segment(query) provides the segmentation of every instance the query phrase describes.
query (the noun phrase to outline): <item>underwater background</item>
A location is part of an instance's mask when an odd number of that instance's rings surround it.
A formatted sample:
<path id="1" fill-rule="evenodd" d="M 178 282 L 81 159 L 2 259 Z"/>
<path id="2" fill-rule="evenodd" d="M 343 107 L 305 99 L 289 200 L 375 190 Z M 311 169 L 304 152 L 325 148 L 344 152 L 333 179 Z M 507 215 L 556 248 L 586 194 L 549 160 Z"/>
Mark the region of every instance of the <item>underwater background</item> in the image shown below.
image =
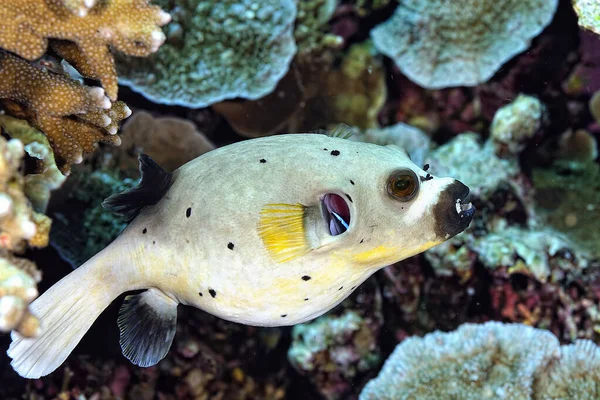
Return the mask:
<path id="1" fill-rule="evenodd" d="M 600 170 L 597 141 L 600 136 L 600 1 L 586 0 L 3 0 L 0 5 L 0 332 L 0 399 L 413 399 L 600 399 Z M 145 152 L 168 172 L 217 147 L 252 138 L 283 133 L 330 131 L 347 124 L 352 140 L 404 146 L 418 166 L 428 164 L 433 175 L 455 177 L 469 186 L 477 212 L 469 229 L 435 248 L 377 272 L 338 307 L 311 322 L 285 328 L 259 328 L 228 322 L 196 309 L 180 306 L 175 341 L 167 357 L 154 367 L 138 368 L 122 356 L 116 319 L 122 295 L 98 319 L 66 362 L 49 376 L 34 380 L 21 379 L 12 369 L 7 354 L 11 330 L 34 336 L 40 323 L 27 306 L 47 288 L 109 244 L 127 224 L 101 207 L 102 199 L 134 186 L 139 179 L 137 155 Z"/>

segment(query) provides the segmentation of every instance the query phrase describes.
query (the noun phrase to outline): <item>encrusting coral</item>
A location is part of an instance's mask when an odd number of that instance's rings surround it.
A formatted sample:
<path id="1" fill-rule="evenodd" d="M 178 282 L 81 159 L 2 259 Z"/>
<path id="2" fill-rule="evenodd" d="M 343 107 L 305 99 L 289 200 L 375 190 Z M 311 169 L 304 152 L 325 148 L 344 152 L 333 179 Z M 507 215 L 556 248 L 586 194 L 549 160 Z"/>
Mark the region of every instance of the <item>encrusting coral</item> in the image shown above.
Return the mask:
<path id="1" fill-rule="evenodd" d="M 116 125 L 131 112 L 125 104 L 119 101 L 112 103 L 104 95 L 103 89 L 96 87 L 87 87 L 63 74 L 58 74 L 29 62 L 12 54 L 0 50 L 0 72 L 4 78 L 0 82 L 0 98 L 9 114 L 25 119 L 33 126 L 45 133 L 52 147 L 57 164 L 63 173 L 68 173 L 71 164 L 81 162 L 83 153 L 93 152 L 97 142 L 101 142 L 118 145 L 120 140 L 116 133 Z"/>
<path id="2" fill-rule="evenodd" d="M 257 99 L 271 93 L 280 79 L 287 73 L 291 59 L 297 50 L 293 36 L 293 27 L 296 16 L 296 4 L 294 0 L 275 1 L 227 0 L 221 1 L 203 0 L 175 1 L 157 0 L 158 4 L 164 6 L 173 15 L 173 22 L 165 28 L 167 41 L 155 55 L 143 60 L 118 56 L 118 68 L 121 82 L 157 103 L 182 105 L 189 107 L 203 107 L 225 99 L 240 98 Z"/>
<path id="3" fill-rule="evenodd" d="M 430 400 L 457 398 L 465 400 L 498 399 L 533 400 L 586 399 L 596 398 L 598 387 L 598 369 L 600 365 L 600 350 L 590 341 L 578 341 L 573 345 L 561 347 L 557 338 L 549 332 L 520 324 L 504 324 L 496 322 L 490 322 L 482 325 L 470 324 L 461 325 L 458 330 L 448 333 L 437 331 L 422 338 L 411 337 L 401 343 L 386 362 L 378 377 L 367 384 L 360 396 L 361 400 L 409 399 Z"/>
<path id="4" fill-rule="evenodd" d="M 111 100 L 116 101 L 118 87 L 113 57 L 110 51 L 109 46 L 128 55 L 143 57 L 156 51 L 166 39 L 160 28 L 170 21 L 170 16 L 157 6 L 149 5 L 147 0 L 117 0 L 103 1 L 95 5 L 93 1 L 64 0 L 59 2 L 42 0 L 23 0 L 21 1 L 4 1 L 0 3 L 0 47 L 29 60 L 39 59 L 47 50 L 49 39 L 67 40 L 75 45 L 69 52 L 63 52 L 63 57 L 77 68 L 84 60 L 89 73 L 87 77 L 99 79 Z M 70 10 L 81 10 L 82 6 L 89 10 L 93 6 L 93 11 L 84 16 L 73 14 Z"/>
<path id="5" fill-rule="evenodd" d="M 487 81 L 506 62 L 515 55 L 527 49 L 531 39 L 540 33 L 551 20 L 557 8 L 558 0 L 511 0 L 499 1 L 457 0 L 452 1 L 434 0 L 408 0 L 400 2 L 392 18 L 370 31 L 375 45 L 382 53 L 392 58 L 403 73 L 414 82 L 426 88 L 433 89 L 456 86 L 473 86 Z"/>
<path id="6" fill-rule="evenodd" d="M 537 98 L 531 96 L 519 95 L 514 101 L 498 110 L 494 116 L 490 129 L 490 136 L 498 148 L 497 151 L 500 154 L 507 152 L 514 155 L 520 153 L 525 147 L 528 142 L 540 129 L 544 121 L 545 107 Z"/>
<path id="7" fill-rule="evenodd" d="M 578 23 L 582 28 L 587 29 L 600 35 L 600 3 L 596 0 L 572 0 L 573 6 L 578 17 Z"/>

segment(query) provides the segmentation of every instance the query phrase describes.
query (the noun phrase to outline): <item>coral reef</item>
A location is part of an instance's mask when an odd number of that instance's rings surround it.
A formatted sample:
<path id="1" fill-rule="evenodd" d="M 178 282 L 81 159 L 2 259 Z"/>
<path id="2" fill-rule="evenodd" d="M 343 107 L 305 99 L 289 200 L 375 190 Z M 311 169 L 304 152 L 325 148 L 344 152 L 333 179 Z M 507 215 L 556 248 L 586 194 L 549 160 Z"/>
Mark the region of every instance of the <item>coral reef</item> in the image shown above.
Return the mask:
<path id="1" fill-rule="evenodd" d="M 577 14 L 578 18 L 578 23 L 582 28 L 587 29 L 600 35 L 600 5 L 597 1 L 591 0 L 572 0 L 573 6 Z"/>
<path id="2" fill-rule="evenodd" d="M 330 126 L 343 123 L 364 129 L 378 127 L 377 116 L 383 105 L 387 94 L 383 67 L 370 42 L 354 44 L 342 59 L 338 68 L 318 70 L 313 70 L 313 65 L 295 67 L 282 79 L 274 93 L 256 101 L 234 102 L 224 102 L 213 105 L 214 109 L 225 116 L 228 121 L 237 132 L 247 137 L 259 137 L 283 131 L 294 132 L 308 132 L 324 126 Z M 254 117 L 261 114 L 261 118 Z"/>
<path id="3" fill-rule="evenodd" d="M 411 1 L 402 1 L 393 16 L 389 20 L 372 30 L 371 35 L 375 45 L 381 52 L 392 58 L 403 73 L 419 85 L 432 89 L 456 86 L 473 86 L 487 81 L 507 61 L 515 55 L 527 49 L 532 38 L 538 35 L 551 20 L 557 8 L 558 0 L 512 0 L 504 2 L 482 2 L 470 0 L 447 2 L 437 0 L 427 1 Z"/>
<path id="4" fill-rule="evenodd" d="M 45 133 L 53 149 L 57 164 L 63 173 L 68 173 L 71 164 L 81 162 L 83 153 L 92 152 L 97 142 L 101 142 L 118 145 L 120 140 L 116 133 L 116 124 L 131 113 L 125 104 L 121 102 L 111 103 L 104 95 L 102 88 L 84 86 L 67 76 L 49 71 L 11 54 L 0 50 L 0 72 L 4 78 L 0 81 L 0 98 L 4 99 L 4 107 L 14 116 L 26 119 L 34 127 Z"/>
<path id="5" fill-rule="evenodd" d="M 39 320 L 26 309 L 32 301 L 38 296 L 38 291 L 36 285 L 39 281 L 41 276 L 33 263 L 25 259 L 21 259 L 8 255 L 3 249 L 0 253 L 0 332 L 8 332 L 14 329 L 24 336 L 30 337 L 39 334 L 40 326 Z"/>
<path id="6" fill-rule="evenodd" d="M 354 298 L 347 299 L 341 306 L 343 311 L 326 315 L 308 323 L 297 325 L 292 329 L 292 343 L 288 351 L 288 358 L 292 366 L 301 373 L 309 376 L 315 387 L 327 400 L 346 398 L 355 382 L 361 379 L 365 373 L 379 365 L 380 361 L 378 338 L 383 319 L 381 312 L 381 296 L 377 288 L 368 284 L 366 289 L 361 290 Z"/>
<path id="7" fill-rule="evenodd" d="M 48 243 L 48 237 L 51 222 L 49 218 L 32 210 L 31 206 L 24 192 L 24 181 L 22 173 L 22 165 L 24 153 L 23 143 L 17 139 L 6 140 L 0 136 L 0 331 L 7 331 L 15 329 L 27 336 L 32 336 L 37 334 L 39 327 L 39 321 L 27 311 L 28 304 L 37 297 L 36 283 L 41 278 L 33 263 L 27 260 L 14 257 L 12 253 L 21 252 L 28 246 L 35 247 L 45 247 Z"/>
<path id="8" fill-rule="evenodd" d="M 256 2 L 251 0 L 237 1 L 229 0 L 217 2 L 205 0 L 181 1 L 170 2 L 162 0 L 156 3 L 163 6 L 173 15 L 173 22 L 165 28 L 167 41 L 156 54 L 143 60 L 118 56 L 118 69 L 121 82 L 157 103 L 181 105 L 191 107 L 203 107 L 225 99 L 237 98 L 256 99 L 271 93 L 278 82 L 288 70 L 290 62 L 297 50 L 292 33 L 296 12 L 296 6 L 293 0 Z"/>
<path id="9" fill-rule="evenodd" d="M 514 101 L 498 110 L 495 115 L 490 128 L 490 136 L 498 148 L 497 153 L 501 154 L 507 152 L 514 155 L 520 153 L 535 134 L 538 133 L 542 126 L 545 108 L 541 102 L 536 98 L 531 96 L 519 95 Z"/>
<path id="10" fill-rule="evenodd" d="M 181 118 L 161 116 L 153 117 L 150 113 L 143 111 L 137 111 L 123 126 L 121 132 L 122 144 L 112 152 L 119 159 L 118 168 L 122 171 L 137 171 L 138 165 L 137 155 L 141 153 L 147 154 L 163 168 L 169 171 L 173 171 L 185 163 L 215 148 L 214 144 L 207 139 L 202 133 L 198 131 L 195 125 L 189 121 Z"/>
<path id="11" fill-rule="evenodd" d="M 19 139 L 24 145 L 25 152 L 31 157 L 35 159 L 35 166 L 32 173 L 24 175 L 24 192 L 32 204 L 34 210 L 41 213 L 45 213 L 50 197 L 50 192 L 60 187 L 65 180 L 65 176 L 61 173 L 56 165 L 53 153 L 47 138 L 40 132 L 33 128 L 25 121 L 14 118 L 7 115 L 0 115 L 0 126 L 7 135 L 15 139 Z"/>
<path id="12" fill-rule="evenodd" d="M 423 338 L 409 338 L 400 344 L 385 364 L 379 376 L 367 384 L 360 396 L 360 400 L 379 399 L 403 399 L 436 400 L 441 398 L 480 399 L 502 398 L 507 399 L 530 399 L 593 398 L 597 392 L 597 373 L 587 374 L 596 370 L 599 362 L 597 346 L 587 341 L 579 341 L 575 345 L 560 347 L 557 338 L 548 332 L 523 325 L 490 322 L 482 325 L 464 324 L 456 331 L 451 333 L 435 332 L 427 335 Z"/>
<path id="13" fill-rule="evenodd" d="M 25 0 L 17 2 L 3 2 L 0 7 L 0 47 L 15 53 L 29 60 L 39 59 L 46 52 L 49 38 L 69 41 L 68 51 L 61 51 L 62 47 L 56 50 L 67 60 L 88 77 L 99 79 L 112 101 L 116 100 L 118 90 L 113 57 L 109 50 L 109 46 L 127 54 L 140 57 L 147 56 L 157 50 L 163 42 L 165 37 L 159 27 L 169 22 L 170 17 L 158 7 L 149 5 L 147 0 L 115 0 L 98 3 L 92 12 L 83 17 L 70 13 L 64 6 L 71 10 L 77 9 L 81 10 L 81 1 L 50 2 L 43 0 Z"/>

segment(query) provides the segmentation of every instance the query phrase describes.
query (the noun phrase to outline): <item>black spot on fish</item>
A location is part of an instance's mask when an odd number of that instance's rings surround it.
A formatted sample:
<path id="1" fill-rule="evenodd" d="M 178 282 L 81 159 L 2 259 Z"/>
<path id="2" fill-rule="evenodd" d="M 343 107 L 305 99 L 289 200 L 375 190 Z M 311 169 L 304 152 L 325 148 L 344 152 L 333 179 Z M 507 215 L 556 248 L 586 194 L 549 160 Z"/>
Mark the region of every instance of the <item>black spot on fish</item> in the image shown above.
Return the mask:
<path id="1" fill-rule="evenodd" d="M 209 294 L 210 292 L 211 297 L 215 298 L 217 295 L 216 291 L 213 289 L 209 289 Z"/>
<path id="2" fill-rule="evenodd" d="M 146 234 L 147 232 L 147 228 L 144 228 L 142 231 L 143 234 Z"/>
<path id="3" fill-rule="evenodd" d="M 355 184 L 353 180 L 350 180 L 350 182 L 352 185 L 356 185 Z"/>
<path id="4" fill-rule="evenodd" d="M 310 298 L 305 298 L 304 301 L 308 301 L 309 299 Z"/>
<path id="5" fill-rule="evenodd" d="M 199 296 L 202 297 L 203 297 L 203 293 L 201 292 L 199 292 Z"/>
<path id="6" fill-rule="evenodd" d="M 362 244 L 364 242 L 364 238 L 362 239 L 361 239 L 360 243 Z"/>
<path id="7" fill-rule="evenodd" d="M 188 243 L 190 243 L 189 239 L 185 239 L 186 243 L 190 244 Z"/>
<path id="8" fill-rule="evenodd" d="M 324 151 L 328 151 L 328 149 L 327 148 L 323 148 Z"/>
<path id="9" fill-rule="evenodd" d="M 284 318 L 288 315 L 286 314 L 282 314 L 281 317 Z"/>
<path id="10" fill-rule="evenodd" d="M 302 276 L 302 280 L 307 281 L 311 279 L 311 277 L 307 275 L 303 275 L 305 276 Z"/>
<path id="11" fill-rule="evenodd" d="M 433 178 L 433 176 L 428 173 L 427 173 L 425 177 L 424 178 L 422 177 L 420 178 L 422 182 L 429 181 L 427 180 L 432 180 Z"/>
<path id="12" fill-rule="evenodd" d="M 154 244 L 156 244 L 156 241 L 151 242 Z"/>
<path id="13" fill-rule="evenodd" d="M 191 215 L 191 211 L 192 211 L 191 207 L 189 208 L 187 208 L 186 212 L 186 216 L 188 219 Z"/>
<path id="14" fill-rule="evenodd" d="M 357 286 L 352 286 L 351 290 L 354 290 L 356 287 Z"/>
<path id="15" fill-rule="evenodd" d="M 266 159 L 262 158 L 264 159 L 260 159 L 260 163 L 266 163 L 267 162 Z"/>
<path id="16" fill-rule="evenodd" d="M 427 171 L 430 167 L 430 165 L 429 164 L 425 164 L 422 169 L 425 171 Z"/>
<path id="17" fill-rule="evenodd" d="M 332 150 L 330 154 L 333 156 L 338 156 L 340 153 L 340 151 L 336 150 Z"/>
<path id="18" fill-rule="evenodd" d="M 350 195 L 349 194 L 345 194 L 349 201 L 352 203 L 353 201 Z"/>
<path id="19" fill-rule="evenodd" d="M 343 289 L 343 286 L 341 286 L 338 290 L 338 291 Z"/>
<path id="20" fill-rule="evenodd" d="M 229 242 L 227 246 L 229 248 L 227 249 L 233 250 L 234 248 L 234 244 L 231 242 Z"/>

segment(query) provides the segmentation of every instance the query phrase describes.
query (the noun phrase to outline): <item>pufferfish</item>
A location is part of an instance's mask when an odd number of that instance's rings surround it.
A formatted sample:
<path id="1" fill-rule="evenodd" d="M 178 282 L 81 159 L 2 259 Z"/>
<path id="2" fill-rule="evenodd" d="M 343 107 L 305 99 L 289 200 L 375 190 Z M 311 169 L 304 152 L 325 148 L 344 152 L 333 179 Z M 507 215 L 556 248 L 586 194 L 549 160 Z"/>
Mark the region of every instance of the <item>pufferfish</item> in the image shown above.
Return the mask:
<path id="1" fill-rule="evenodd" d="M 119 312 L 120 344 L 124 355 L 134 364 L 145 367 L 157 364 L 168 352 L 175 334 L 178 303 L 192 306 L 229 321 L 258 326 L 293 325 L 313 319 L 336 306 L 378 269 L 422 252 L 458 234 L 470 224 L 475 208 L 469 203 L 464 203 L 470 189 L 455 179 L 434 177 L 413 163 L 404 149 L 394 145 L 383 146 L 317 134 L 288 134 L 249 140 L 216 149 L 187 163 L 172 173 L 165 172 L 147 156 L 140 156 L 141 180 L 137 187 L 107 199 L 104 205 L 131 220 L 129 224 L 111 244 L 53 286 L 31 304 L 31 310 L 41 321 L 43 332 L 36 338 L 25 338 L 14 332 L 8 354 L 17 373 L 26 378 L 36 378 L 49 374 L 62 364 L 101 312 L 123 292 L 146 290 L 139 294 L 127 296 Z"/>

